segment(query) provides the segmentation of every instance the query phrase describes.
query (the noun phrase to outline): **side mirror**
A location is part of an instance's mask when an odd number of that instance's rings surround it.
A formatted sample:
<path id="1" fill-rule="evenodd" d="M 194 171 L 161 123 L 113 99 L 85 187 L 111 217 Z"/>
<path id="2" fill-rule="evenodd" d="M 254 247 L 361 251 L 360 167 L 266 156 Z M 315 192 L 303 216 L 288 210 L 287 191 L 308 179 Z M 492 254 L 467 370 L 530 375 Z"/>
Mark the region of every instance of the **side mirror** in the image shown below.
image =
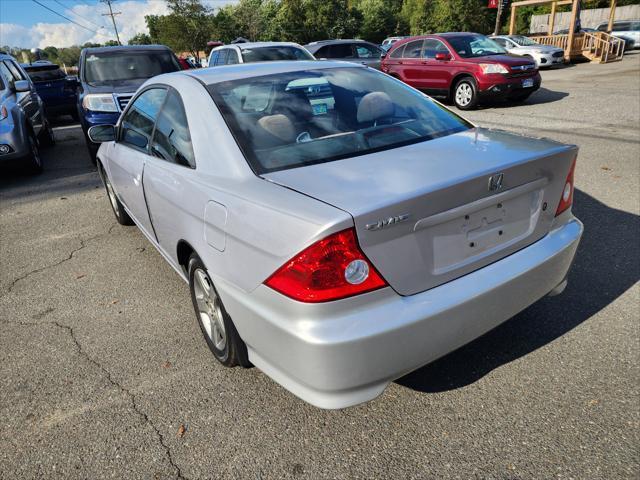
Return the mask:
<path id="1" fill-rule="evenodd" d="M 436 60 L 441 61 L 447 61 L 451 60 L 451 56 L 449 53 L 439 52 L 441 53 L 436 53 L 435 58 Z"/>
<path id="2" fill-rule="evenodd" d="M 30 91 L 31 87 L 29 81 L 27 80 L 19 80 L 14 82 L 13 90 L 17 93 Z"/>
<path id="3" fill-rule="evenodd" d="M 98 125 L 90 128 L 87 133 L 90 140 L 94 143 L 100 143 L 107 142 L 115 140 L 115 127 L 112 125 Z"/>

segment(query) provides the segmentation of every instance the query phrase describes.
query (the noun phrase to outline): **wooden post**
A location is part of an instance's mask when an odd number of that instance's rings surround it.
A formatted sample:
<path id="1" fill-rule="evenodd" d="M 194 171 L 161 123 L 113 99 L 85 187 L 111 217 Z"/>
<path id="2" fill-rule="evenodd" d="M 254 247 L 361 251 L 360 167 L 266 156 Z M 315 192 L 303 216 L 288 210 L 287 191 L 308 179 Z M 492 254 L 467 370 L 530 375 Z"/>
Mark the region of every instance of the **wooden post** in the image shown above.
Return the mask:
<path id="1" fill-rule="evenodd" d="M 554 1 L 551 6 L 551 12 L 549 17 L 548 28 L 548 35 L 553 35 L 554 31 L 555 18 L 556 12 L 557 3 Z"/>
<path id="2" fill-rule="evenodd" d="M 607 31 L 607 33 L 611 33 L 612 29 L 613 29 L 613 25 L 615 18 L 615 12 L 616 8 L 617 0 L 611 0 L 610 8 L 609 21 Z"/>
<path id="3" fill-rule="evenodd" d="M 580 0 L 573 0 L 572 6 L 570 24 L 569 23 L 568 41 L 567 46 L 565 50 L 565 59 L 570 62 L 570 57 L 573 46 L 577 16 L 579 5 Z"/>
<path id="4" fill-rule="evenodd" d="M 514 35 L 515 31 L 516 11 L 516 6 L 512 4 L 511 7 L 511 12 L 509 30 L 509 35 Z"/>

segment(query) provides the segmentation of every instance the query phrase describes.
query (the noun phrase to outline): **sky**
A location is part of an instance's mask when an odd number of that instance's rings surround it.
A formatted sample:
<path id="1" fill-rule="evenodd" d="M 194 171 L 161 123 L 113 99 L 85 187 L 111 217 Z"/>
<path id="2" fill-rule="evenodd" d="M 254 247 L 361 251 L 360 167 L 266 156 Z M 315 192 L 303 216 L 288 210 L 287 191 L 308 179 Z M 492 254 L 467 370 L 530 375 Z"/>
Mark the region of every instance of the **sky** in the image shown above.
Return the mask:
<path id="1" fill-rule="evenodd" d="M 32 0 L 0 0 L 0 45 L 28 48 L 43 48 L 47 46 L 65 47 L 73 45 L 80 45 L 86 42 L 102 43 L 115 38 L 111 19 L 102 15 L 108 11 L 108 7 L 98 0 L 37 0 L 42 6 Z M 165 0 L 118 0 L 113 2 L 113 11 L 122 13 L 115 17 L 120 38 L 123 43 L 136 34 L 141 32 L 148 33 L 144 19 L 145 15 L 162 15 L 168 13 Z M 214 8 L 234 1 L 232 0 L 203 0 L 203 2 Z M 66 20 L 50 10 L 66 17 L 76 23 Z"/>

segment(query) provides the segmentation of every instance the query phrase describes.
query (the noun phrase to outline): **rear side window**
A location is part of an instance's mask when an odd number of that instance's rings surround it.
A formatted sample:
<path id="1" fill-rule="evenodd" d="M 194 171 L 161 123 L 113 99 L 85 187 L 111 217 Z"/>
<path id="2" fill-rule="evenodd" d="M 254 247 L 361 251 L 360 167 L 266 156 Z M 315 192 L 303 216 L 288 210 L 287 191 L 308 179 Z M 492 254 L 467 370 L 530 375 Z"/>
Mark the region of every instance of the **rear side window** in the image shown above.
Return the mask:
<path id="1" fill-rule="evenodd" d="M 403 53 L 405 48 L 405 45 L 402 45 L 395 49 L 394 49 L 390 55 L 391 58 L 402 58 Z"/>
<path id="2" fill-rule="evenodd" d="M 328 58 L 350 58 L 354 56 L 352 49 L 352 44 L 337 44 L 329 46 L 329 54 Z"/>
<path id="3" fill-rule="evenodd" d="M 65 73 L 59 68 L 29 68 L 27 72 L 33 82 L 47 82 L 65 79 L 66 77 Z"/>
<path id="4" fill-rule="evenodd" d="M 254 47 L 254 48 L 241 48 L 241 53 L 245 63 L 269 61 L 309 60 L 315 59 L 304 49 L 293 46 L 284 45 L 282 46 Z"/>
<path id="5" fill-rule="evenodd" d="M 195 162 L 190 134 L 187 120 L 183 104 L 179 96 L 175 91 L 172 90 L 168 93 L 166 101 L 158 118 L 151 148 L 151 154 L 156 157 L 175 164 L 186 166 L 191 168 L 195 168 Z"/>
<path id="6" fill-rule="evenodd" d="M 422 50 L 423 40 L 413 41 L 408 43 L 404 49 L 403 58 L 420 58 Z"/>
<path id="7" fill-rule="evenodd" d="M 219 55 L 218 58 L 216 62 L 216 66 L 221 66 L 226 64 L 227 55 L 228 49 L 224 49 L 219 51 Z"/>
<path id="8" fill-rule="evenodd" d="M 209 61 L 209 65 L 210 67 L 215 66 L 219 56 L 219 51 L 214 51 L 211 53 L 211 57 Z"/>
<path id="9" fill-rule="evenodd" d="M 138 149 L 146 151 L 152 134 L 155 122 L 166 95 L 166 90 L 163 88 L 154 88 L 147 90 L 137 97 L 122 119 L 120 138 L 121 142 Z"/>
<path id="10" fill-rule="evenodd" d="M 4 62 L 0 61 L 0 75 L 4 81 L 4 83 L 10 87 L 14 84 L 15 80 L 12 74 Z"/>

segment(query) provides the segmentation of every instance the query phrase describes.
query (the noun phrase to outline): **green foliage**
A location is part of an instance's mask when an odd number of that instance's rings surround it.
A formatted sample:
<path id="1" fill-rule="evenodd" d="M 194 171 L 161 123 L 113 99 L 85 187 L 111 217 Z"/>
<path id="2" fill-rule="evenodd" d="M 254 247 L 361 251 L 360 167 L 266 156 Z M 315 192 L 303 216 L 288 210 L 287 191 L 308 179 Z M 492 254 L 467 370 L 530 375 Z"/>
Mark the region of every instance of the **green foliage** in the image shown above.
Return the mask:
<path id="1" fill-rule="evenodd" d="M 149 45 L 153 43 L 150 35 L 149 35 L 145 33 L 139 33 L 134 36 L 128 41 L 128 45 Z"/>

